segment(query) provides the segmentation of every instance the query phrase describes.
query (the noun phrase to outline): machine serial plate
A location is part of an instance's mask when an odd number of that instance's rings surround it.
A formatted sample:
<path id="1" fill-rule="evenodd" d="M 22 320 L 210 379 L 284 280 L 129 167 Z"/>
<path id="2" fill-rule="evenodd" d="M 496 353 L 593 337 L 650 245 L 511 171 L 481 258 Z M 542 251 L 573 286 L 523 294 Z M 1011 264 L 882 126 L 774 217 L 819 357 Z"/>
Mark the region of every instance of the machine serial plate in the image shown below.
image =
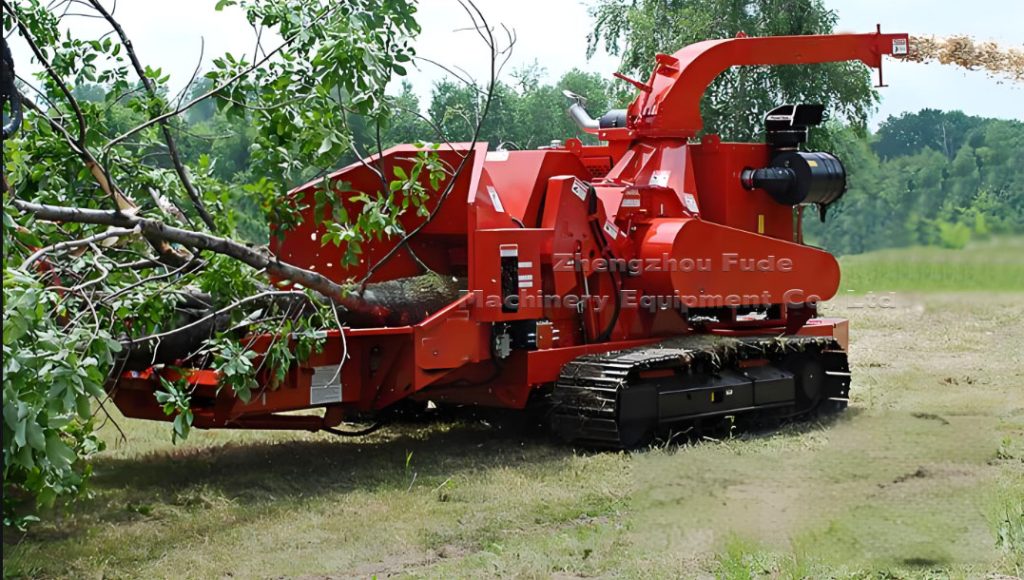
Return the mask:
<path id="1" fill-rule="evenodd" d="M 342 401 L 342 387 L 338 365 L 313 367 L 313 375 L 311 379 L 310 392 L 310 405 L 319 405 L 331 403 L 337 403 Z"/>

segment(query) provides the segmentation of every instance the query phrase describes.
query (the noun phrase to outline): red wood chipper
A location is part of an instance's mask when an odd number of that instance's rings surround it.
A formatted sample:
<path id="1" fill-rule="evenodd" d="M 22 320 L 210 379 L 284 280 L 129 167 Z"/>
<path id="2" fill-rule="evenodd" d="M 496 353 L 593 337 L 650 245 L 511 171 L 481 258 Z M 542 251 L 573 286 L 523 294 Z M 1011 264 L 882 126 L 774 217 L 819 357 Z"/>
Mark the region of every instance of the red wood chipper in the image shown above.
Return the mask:
<path id="1" fill-rule="evenodd" d="M 799 64 L 857 60 L 880 70 L 883 56 L 907 54 L 907 34 L 867 34 L 737 38 L 696 43 L 672 55 L 657 54 L 651 77 L 644 82 L 621 77 L 640 91 L 629 107 L 593 119 L 573 94 L 568 111 L 583 131 L 597 136 L 602 144 L 591 147 L 574 138 L 533 151 L 490 151 L 484 143 L 445 145 L 435 151 L 449 167 L 466 166 L 451 183 L 443 183 L 426 201 L 431 217 L 405 212 L 402 227 L 415 234 L 395 252 L 400 236 L 364 244 L 359 264 L 343 267 L 340 248 L 322 243 L 323 229 L 313 217 L 316 191 L 327 191 L 353 216 L 363 209 L 351 191 L 378 192 L 381 181 L 370 165 L 392 175 L 396 166 L 408 169 L 419 148 L 400 145 L 292 191 L 293 199 L 305 205 L 304 221 L 272 242 L 272 251 L 283 260 L 340 281 L 360 278 L 389 251 L 393 256 L 373 271 L 373 282 L 410 278 L 423 272 L 420 263 L 462 286 L 453 301 L 411 320 L 329 330 L 323 349 L 289 369 L 284 382 L 269 381 L 246 403 L 219 386 L 216 371 L 155 366 L 122 374 L 110 387 L 115 404 L 129 417 L 167 420 L 154 396 L 162 376 L 174 372 L 190 381 L 195 427 L 318 430 L 382 413 L 400 403 L 475 405 L 517 410 L 544 404 L 555 432 L 566 439 L 594 446 L 629 447 L 645 442 L 659 430 L 681 423 L 754 411 L 785 416 L 845 408 L 849 387 L 846 320 L 817 317 L 816 304 L 835 295 L 840 277 L 837 261 L 828 252 L 803 244 L 801 222 L 805 207 L 821 216 L 846 190 L 846 174 L 840 161 L 828 153 L 802 150 L 810 128 L 823 122 L 820 105 L 782 105 L 765 115 L 765 143 L 727 143 L 702 131 L 700 103 L 707 86 L 731 66 Z M 293 411 L 323 409 L 307 416 Z"/>

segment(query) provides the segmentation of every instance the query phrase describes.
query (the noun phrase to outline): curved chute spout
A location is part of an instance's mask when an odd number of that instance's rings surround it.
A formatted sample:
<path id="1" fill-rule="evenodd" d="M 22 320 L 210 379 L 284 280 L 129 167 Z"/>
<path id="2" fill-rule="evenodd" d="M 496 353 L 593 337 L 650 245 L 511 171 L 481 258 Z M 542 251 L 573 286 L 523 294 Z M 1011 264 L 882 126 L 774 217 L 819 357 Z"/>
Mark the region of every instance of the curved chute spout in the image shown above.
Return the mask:
<path id="1" fill-rule="evenodd" d="M 884 34 L 880 33 L 763 37 L 739 37 L 731 39 L 705 41 L 690 45 L 672 55 L 659 54 L 656 58 L 656 65 L 650 81 L 628 108 L 629 127 L 639 136 L 688 138 L 696 135 L 704 127 L 699 104 L 710 83 L 724 71 L 734 66 L 807 64 L 858 60 L 873 68 L 881 68 L 883 55 L 904 56 L 908 51 L 909 38 L 907 33 Z"/>

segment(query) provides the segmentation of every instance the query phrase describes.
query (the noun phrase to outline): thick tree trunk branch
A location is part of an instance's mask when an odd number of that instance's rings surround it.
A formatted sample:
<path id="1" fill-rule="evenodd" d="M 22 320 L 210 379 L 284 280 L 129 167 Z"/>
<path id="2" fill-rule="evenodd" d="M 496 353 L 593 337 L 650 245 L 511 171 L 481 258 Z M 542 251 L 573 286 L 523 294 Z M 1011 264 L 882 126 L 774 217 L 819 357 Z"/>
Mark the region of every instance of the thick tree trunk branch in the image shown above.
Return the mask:
<path id="1" fill-rule="evenodd" d="M 291 281 L 298 288 L 308 288 L 331 300 L 346 311 L 345 321 L 354 326 L 401 326 L 418 323 L 431 314 L 458 298 L 462 284 L 457 280 L 434 273 L 371 284 L 361 288 L 339 284 L 314 271 L 304 269 L 281 261 L 267 251 L 250 247 L 229 239 L 206 233 L 186 230 L 168 225 L 158 220 L 113 211 L 39 204 L 15 199 L 11 203 L 21 211 L 32 214 L 39 220 L 91 224 L 136 230 L 146 237 L 165 243 L 176 243 L 193 249 L 208 250 L 237 260 L 274 277 Z"/>
<path id="2" fill-rule="evenodd" d="M 330 299 L 344 304 L 345 288 L 322 275 L 281 261 L 268 252 L 258 250 L 229 239 L 205 233 L 190 231 L 168 225 L 158 220 L 112 211 L 38 204 L 15 199 L 11 202 L 21 211 L 32 214 L 39 219 L 50 221 L 60 221 L 112 226 L 123 228 L 139 228 L 144 235 L 160 240 L 202 250 L 207 250 L 236 259 L 256 269 L 265 269 L 268 274 L 288 280 L 317 292 Z"/>
<path id="3" fill-rule="evenodd" d="M 236 330 L 243 330 L 256 321 L 252 320 L 232 328 L 232 311 L 243 307 L 252 308 L 265 308 L 277 306 L 289 311 L 297 305 L 301 308 L 310 306 L 310 296 L 300 290 L 285 291 L 266 291 L 240 299 L 218 310 L 207 307 L 203 310 L 183 309 L 179 308 L 178 313 L 184 317 L 178 320 L 181 325 L 167 331 L 138 338 L 122 337 L 121 342 L 126 354 L 126 370 L 142 370 L 154 364 L 167 364 L 190 358 L 202 351 L 205 342 L 223 332 L 242 338 Z"/>

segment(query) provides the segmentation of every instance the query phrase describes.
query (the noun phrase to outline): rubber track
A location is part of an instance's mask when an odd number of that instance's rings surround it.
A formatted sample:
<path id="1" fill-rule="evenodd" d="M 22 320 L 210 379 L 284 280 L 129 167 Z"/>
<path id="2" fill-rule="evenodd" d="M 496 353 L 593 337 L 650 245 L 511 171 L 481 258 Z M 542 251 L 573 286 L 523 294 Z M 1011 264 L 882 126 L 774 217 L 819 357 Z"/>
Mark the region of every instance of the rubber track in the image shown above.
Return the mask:
<path id="1" fill-rule="evenodd" d="M 833 338 L 813 337 L 774 337 L 734 338 L 695 335 L 670 339 L 653 345 L 578 357 L 564 366 L 554 387 L 553 396 L 555 406 L 552 418 L 552 428 L 565 439 L 599 447 L 623 448 L 618 419 L 619 394 L 624 390 L 643 383 L 635 378 L 638 371 L 654 369 L 685 369 L 697 364 L 710 372 L 733 368 L 743 359 L 768 359 L 776 362 L 789 353 L 815 348 L 819 349 L 835 393 L 844 398 L 848 396 L 850 378 L 846 355 Z"/>

